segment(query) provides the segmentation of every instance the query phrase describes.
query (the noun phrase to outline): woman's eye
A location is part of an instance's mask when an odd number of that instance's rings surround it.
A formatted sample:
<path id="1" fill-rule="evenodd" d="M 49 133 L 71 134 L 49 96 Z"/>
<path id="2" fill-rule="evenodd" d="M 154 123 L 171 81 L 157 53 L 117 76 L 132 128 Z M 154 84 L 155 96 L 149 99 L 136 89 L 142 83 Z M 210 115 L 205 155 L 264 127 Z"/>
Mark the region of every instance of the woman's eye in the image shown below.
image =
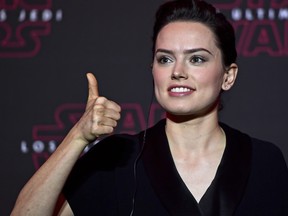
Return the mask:
<path id="1" fill-rule="evenodd" d="M 193 63 L 200 64 L 200 63 L 204 63 L 206 61 L 203 57 L 199 56 L 194 56 L 189 60 Z"/>
<path id="2" fill-rule="evenodd" d="M 160 57 L 157 59 L 158 63 L 163 64 L 171 63 L 173 61 L 171 59 L 165 56 L 161 56 L 163 57 Z"/>

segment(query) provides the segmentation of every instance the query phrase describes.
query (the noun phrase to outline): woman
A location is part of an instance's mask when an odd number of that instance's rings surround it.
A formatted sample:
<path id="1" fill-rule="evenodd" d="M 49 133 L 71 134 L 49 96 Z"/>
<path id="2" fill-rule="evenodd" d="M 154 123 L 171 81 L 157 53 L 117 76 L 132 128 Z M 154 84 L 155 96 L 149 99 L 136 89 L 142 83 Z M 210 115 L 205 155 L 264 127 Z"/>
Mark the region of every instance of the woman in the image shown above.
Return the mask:
<path id="1" fill-rule="evenodd" d="M 59 195 L 62 191 L 67 201 L 60 213 L 64 215 L 72 215 L 71 208 L 75 215 L 177 215 L 222 215 L 288 215 L 288 170 L 282 155 L 278 148 L 272 144 L 252 138 L 224 124 L 218 122 L 218 115 L 220 96 L 222 92 L 231 89 L 236 79 L 238 68 L 236 62 L 235 38 L 233 29 L 221 13 L 216 12 L 215 8 L 203 1 L 178 1 L 164 3 L 157 12 L 153 38 L 153 61 L 152 68 L 156 97 L 159 103 L 167 111 L 167 118 L 154 126 L 136 135 L 113 135 L 101 141 L 82 157 L 78 159 L 84 148 L 101 135 L 112 133 L 120 117 L 120 107 L 115 103 L 99 96 L 96 80 L 92 74 L 88 74 L 89 94 L 86 111 L 80 120 L 72 129 L 56 151 L 23 188 L 18 198 L 12 215 L 52 215 Z"/>

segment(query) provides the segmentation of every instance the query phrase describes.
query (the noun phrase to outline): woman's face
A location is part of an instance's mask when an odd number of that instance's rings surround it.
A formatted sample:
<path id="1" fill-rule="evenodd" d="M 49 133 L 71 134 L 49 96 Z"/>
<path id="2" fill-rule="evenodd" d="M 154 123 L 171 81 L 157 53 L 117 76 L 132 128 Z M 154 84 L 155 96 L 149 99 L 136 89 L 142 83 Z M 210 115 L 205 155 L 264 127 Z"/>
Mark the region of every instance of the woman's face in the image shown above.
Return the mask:
<path id="1" fill-rule="evenodd" d="M 217 106 L 220 91 L 224 85 L 225 79 L 225 72 L 222 63 L 221 51 L 216 47 L 214 35 L 211 30 L 201 23 L 185 21 L 179 21 L 170 23 L 163 27 L 156 38 L 153 66 L 153 73 L 156 97 L 161 106 L 168 112 L 175 115 L 204 115 L 212 110 L 217 110 Z"/>

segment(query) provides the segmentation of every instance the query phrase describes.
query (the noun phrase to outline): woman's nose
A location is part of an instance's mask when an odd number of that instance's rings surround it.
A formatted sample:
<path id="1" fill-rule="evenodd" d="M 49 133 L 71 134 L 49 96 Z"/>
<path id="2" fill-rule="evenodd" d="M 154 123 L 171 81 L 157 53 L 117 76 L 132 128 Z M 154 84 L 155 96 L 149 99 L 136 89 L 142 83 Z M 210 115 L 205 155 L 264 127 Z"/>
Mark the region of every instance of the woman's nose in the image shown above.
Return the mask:
<path id="1" fill-rule="evenodd" d="M 185 69 L 185 66 L 181 63 L 176 63 L 174 69 L 173 67 L 173 72 L 172 72 L 171 77 L 172 81 L 174 79 L 178 80 L 181 79 L 187 79 L 188 77 L 188 75 Z"/>

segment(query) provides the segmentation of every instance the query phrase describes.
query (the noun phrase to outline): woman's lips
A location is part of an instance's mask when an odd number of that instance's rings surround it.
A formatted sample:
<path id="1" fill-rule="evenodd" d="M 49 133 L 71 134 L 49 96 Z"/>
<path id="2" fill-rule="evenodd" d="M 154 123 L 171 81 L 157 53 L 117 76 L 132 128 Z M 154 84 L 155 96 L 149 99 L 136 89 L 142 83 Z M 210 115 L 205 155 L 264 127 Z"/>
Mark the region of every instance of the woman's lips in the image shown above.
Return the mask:
<path id="1" fill-rule="evenodd" d="M 192 87 L 182 86 L 172 86 L 171 88 L 170 86 L 168 90 L 169 94 L 169 95 L 174 96 L 184 96 L 189 95 L 193 93 L 194 89 L 190 88 Z"/>

